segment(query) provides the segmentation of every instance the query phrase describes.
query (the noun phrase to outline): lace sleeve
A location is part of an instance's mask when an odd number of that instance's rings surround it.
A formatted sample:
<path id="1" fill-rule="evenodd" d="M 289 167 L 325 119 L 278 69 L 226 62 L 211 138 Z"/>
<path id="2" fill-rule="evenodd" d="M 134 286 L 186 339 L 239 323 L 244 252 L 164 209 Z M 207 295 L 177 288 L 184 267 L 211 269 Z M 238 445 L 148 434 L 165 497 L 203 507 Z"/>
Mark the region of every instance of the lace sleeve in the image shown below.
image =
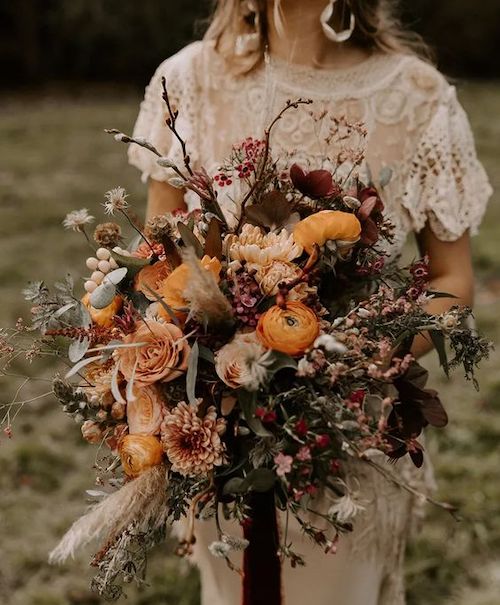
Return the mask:
<path id="1" fill-rule="evenodd" d="M 154 145 L 162 155 L 168 157 L 182 168 L 182 155 L 180 146 L 177 141 L 172 140 L 172 136 L 166 124 L 167 112 L 162 96 L 162 77 L 166 78 L 168 91 L 173 105 L 182 109 L 177 122 L 177 127 L 183 138 L 188 142 L 192 163 L 196 161 L 196 145 L 194 140 L 196 125 L 194 118 L 193 104 L 196 96 L 193 92 L 195 76 L 193 68 L 193 60 L 197 52 L 199 43 L 194 43 L 165 61 L 158 67 L 145 91 L 145 96 L 140 106 L 140 110 L 133 132 L 134 138 L 143 138 Z M 159 166 L 157 162 L 157 156 L 151 152 L 137 145 L 130 145 L 128 152 L 129 163 L 141 170 L 143 183 L 150 178 L 160 181 L 167 181 L 172 175 L 172 171 Z"/>
<path id="2" fill-rule="evenodd" d="M 492 190 L 484 169 L 477 157 L 472 131 L 467 117 L 457 98 L 455 87 L 449 86 L 424 132 L 420 139 L 410 167 L 403 203 L 412 218 L 414 230 L 418 232 L 429 222 L 431 229 L 441 241 L 455 241 L 468 230 L 474 235 L 478 230 Z"/>

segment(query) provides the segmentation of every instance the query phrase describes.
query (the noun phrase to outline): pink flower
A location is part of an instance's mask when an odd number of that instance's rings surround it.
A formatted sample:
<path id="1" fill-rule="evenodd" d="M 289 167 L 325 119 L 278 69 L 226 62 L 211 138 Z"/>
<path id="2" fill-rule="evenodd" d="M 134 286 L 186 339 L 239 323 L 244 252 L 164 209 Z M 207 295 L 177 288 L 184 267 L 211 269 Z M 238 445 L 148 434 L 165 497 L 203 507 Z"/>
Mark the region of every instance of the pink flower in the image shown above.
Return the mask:
<path id="1" fill-rule="evenodd" d="M 304 490 L 299 490 L 295 488 L 293 488 L 293 495 L 295 502 L 299 502 L 302 498 L 304 496 L 305 492 Z"/>
<path id="2" fill-rule="evenodd" d="M 279 477 L 283 477 L 292 471 L 293 459 L 292 457 L 284 454 L 281 452 L 275 456 L 274 461 L 277 467 L 276 472 Z"/>
<path id="3" fill-rule="evenodd" d="M 312 461 L 311 449 L 307 446 L 305 446 L 300 449 L 296 455 L 296 459 L 302 462 Z"/>

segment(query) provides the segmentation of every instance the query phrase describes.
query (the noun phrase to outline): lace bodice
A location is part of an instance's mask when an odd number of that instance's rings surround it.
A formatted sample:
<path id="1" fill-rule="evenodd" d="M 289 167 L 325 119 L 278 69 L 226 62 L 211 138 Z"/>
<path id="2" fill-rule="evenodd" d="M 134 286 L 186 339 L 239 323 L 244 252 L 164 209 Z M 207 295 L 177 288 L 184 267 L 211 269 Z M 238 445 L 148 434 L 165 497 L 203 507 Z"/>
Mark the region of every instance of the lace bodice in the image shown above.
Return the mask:
<path id="1" fill-rule="evenodd" d="M 246 76 L 235 77 L 228 72 L 224 62 L 210 43 L 197 42 L 188 46 L 160 65 L 146 90 L 134 133 L 149 140 L 164 154 L 181 163 L 180 148 L 172 139 L 165 123 L 165 109 L 161 96 L 161 77 L 166 77 L 170 94 L 180 109 L 179 129 L 187 141 L 193 164 L 212 170 L 227 156 L 231 146 L 249 136 L 261 138 L 265 127 L 289 99 L 312 98 L 314 113 L 325 111 L 332 116 L 345 116 L 352 121 L 363 121 L 368 131 L 366 160 L 360 168 L 362 178 L 368 170 L 374 182 L 391 168 L 393 176 L 381 193 L 396 229 L 393 253 L 400 250 L 409 232 L 421 230 L 428 221 L 436 235 L 442 240 L 454 241 L 468 229 L 474 234 L 478 228 L 491 192 L 487 176 L 477 158 L 469 122 L 457 99 L 455 90 L 435 68 L 413 56 L 397 54 L 375 54 L 360 64 L 346 70 L 316 69 L 294 65 L 278 60 L 262 65 Z M 287 113 L 274 131 L 272 145 L 275 156 L 287 153 L 303 164 L 318 168 L 326 157 L 336 157 L 335 141 L 328 145 L 318 131 L 318 122 L 312 118 L 310 106 Z M 144 181 L 149 177 L 162 181 L 170 179 L 170 171 L 157 165 L 155 156 L 142 148 L 131 146 L 128 160 L 142 171 Z M 187 199 L 192 207 L 194 199 Z"/>

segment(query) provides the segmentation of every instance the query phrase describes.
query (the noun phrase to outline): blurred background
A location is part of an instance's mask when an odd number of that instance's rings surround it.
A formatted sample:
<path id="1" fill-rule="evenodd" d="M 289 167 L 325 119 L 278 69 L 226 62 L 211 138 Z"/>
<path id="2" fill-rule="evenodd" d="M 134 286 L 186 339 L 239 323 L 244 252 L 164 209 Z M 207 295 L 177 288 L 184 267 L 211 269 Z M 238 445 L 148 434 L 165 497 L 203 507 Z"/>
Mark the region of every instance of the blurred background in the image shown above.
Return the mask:
<path id="1" fill-rule="evenodd" d="M 71 209 L 86 207 L 99 218 L 104 192 L 118 185 L 126 187 L 137 209 L 145 207 L 145 187 L 139 182 L 138 173 L 127 165 L 124 148 L 102 133 L 106 126 L 131 131 L 144 87 L 158 63 L 188 42 L 201 36 L 209 8 L 208 0 L 143 0 L 137 3 L 120 0 L 0 0 L 0 326 L 12 325 L 21 314 L 28 315 L 19 292 L 28 280 L 43 277 L 50 283 L 69 268 L 75 276 L 82 273 L 86 247 L 79 237 L 62 230 L 61 221 Z M 444 381 L 431 357 L 428 362 L 452 418 L 451 426 L 439 436 L 430 434 L 430 446 L 439 480 L 439 498 L 459 505 L 464 519 L 459 524 L 439 511 L 429 510 L 429 519 L 411 545 L 407 570 L 409 605 L 498 605 L 500 590 L 500 486 L 498 450 L 500 435 L 500 352 L 496 352 L 479 373 L 481 392 L 460 380 Z M 12 440 L 0 435 L 0 602 L 4 605 L 98 605 L 101 601 L 87 590 L 91 574 L 86 557 L 62 568 L 49 568 L 45 558 L 57 539 L 84 507 L 84 490 L 92 487 L 95 451 L 81 439 L 79 429 L 62 415 L 56 403 L 49 397 L 23 409 Z M 499 65 L 500 0 L 407 0 L 404 4 L 404 21 L 423 34 L 435 49 L 439 67 L 455 81 L 475 132 L 479 154 L 497 191 L 500 185 L 500 70 Z M 494 196 L 480 236 L 473 240 L 478 286 L 476 313 L 479 327 L 495 341 L 500 341 L 500 258 L 498 252 L 500 213 L 498 193 Z M 149 586 L 131 590 L 130 602 L 136 605 L 197 605 L 198 580 L 196 574 L 172 556 L 168 546 L 152 555 Z M 24 382 L 18 377 L 0 378 L 0 411 Z M 44 391 L 45 383 L 28 383 L 20 392 L 20 401 Z"/>

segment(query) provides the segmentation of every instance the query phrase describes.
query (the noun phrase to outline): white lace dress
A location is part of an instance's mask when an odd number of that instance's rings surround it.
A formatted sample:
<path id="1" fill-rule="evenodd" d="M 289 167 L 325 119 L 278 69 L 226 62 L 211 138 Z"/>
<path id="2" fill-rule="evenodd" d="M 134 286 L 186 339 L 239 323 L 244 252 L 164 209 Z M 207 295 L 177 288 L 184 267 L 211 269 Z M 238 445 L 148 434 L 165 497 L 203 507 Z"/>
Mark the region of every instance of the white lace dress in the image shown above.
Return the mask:
<path id="1" fill-rule="evenodd" d="M 468 120 L 456 97 L 456 90 L 431 66 L 412 56 L 375 54 L 356 67 L 345 70 L 323 70 L 294 66 L 275 60 L 243 77 L 232 77 L 210 44 L 197 42 L 161 64 L 146 91 L 133 135 L 149 139 L 162 153 L 181 163 L 180 149 L 172 141 L 165 123 L 166 112 L 161 97 L 161 77 L 166 76 L 169 91 L 180 111 L 178 126 L 187 141 L 193 165 L 214 169 L 227 155 L 232 145 L 249 136 L 261 138 L 265 127 L 289 99 L 311 98 L 315 113 L 327 110 L 330 114 L 364 122 L 368 131 L 367 158 L 359 171 L 371 174 L 374 181 L 390 168 L 394 174 L 383 195 L 387 210 L 397 230 L 391 254 L 399 253 L 409 233 L 421 230 L 427 222 L 441 241 L 454 241 L 468 230 L 476 234 L 492 189 L 478 160 Z M 361 480 L 365 509 L 359 516 L 353 534 L 341 539 L 337 555 L 326 555 L 303 537 L 297 527 L 290 528 L 295 550 L 305 556 L 307 567 L 293 570 L 286 564 L 283 581 L 284 605 L 404 605 L 403 563 L 406 540 L 412 520 L 418 513 L 422 503 L 369 468 L 358 464 L 352 470 Z M 288 153 L 303 165 L 318 168 L 325 156 L 336 157 L 337 150 L 328 147 L 311 116 L 311 106 L 287 113 L 274 132 L 272 146 L 275 156 Z M 239 577 L 227 569 L 224 562 L 211 556 L 207 546 L 216 538 L 211 523 L 200 522 L 194 558 L 202 574 L 202 605 L 236 605 L 241 602 Z M 141 170 L 143 179 L 169 180 L 171 173 L 157 165 L 155 156 L 134 145 L 129 150 L 129 161 Z M 415 470 L 406 459 L 395 467 L 400 477 L 420 491 L 432 489 L 432 472 Z M 235 212 L 228 195 L 220 200 L 227 213 Z M 187 202 L 192 208 L 194 200 L 188 196 Z M 231 527 L 227 533 L 236 533 L 238 528 Z"/>

